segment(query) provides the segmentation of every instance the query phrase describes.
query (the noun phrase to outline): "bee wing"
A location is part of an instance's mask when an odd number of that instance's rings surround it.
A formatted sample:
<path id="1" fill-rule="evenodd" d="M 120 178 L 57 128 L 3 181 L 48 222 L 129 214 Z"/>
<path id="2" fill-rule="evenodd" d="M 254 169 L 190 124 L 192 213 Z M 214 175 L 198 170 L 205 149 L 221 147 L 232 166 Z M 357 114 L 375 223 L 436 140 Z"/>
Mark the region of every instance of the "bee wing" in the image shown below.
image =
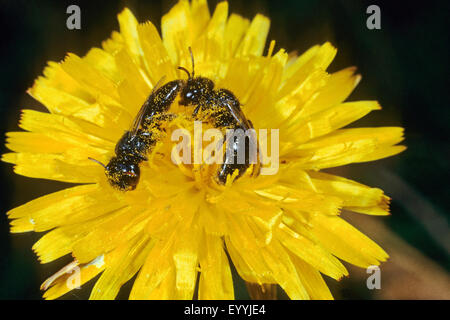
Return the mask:
<path id="1" fill-rule="evenodd" d="M 130 137 L 133 138 L 137 133 L 145 117 L 145 116 L 151 109 L 152 108 L 151 99 L 156 91 L 160 86 L 162 82 L 165 78 L 165 76 L 163 76 L 156 84 L 153 89 L 151 93 L 140 109 L 134 120 L 130 130 Z"/>
<path id="2" fill-rule="evenodd" d="M 252 128 L 254 128 L 253 127 L 246 118 L 242 111 L 242 110 L 236 108 L 229 103 L 227 102 L 226 101 L 225 105 L 230 112 L 234 119 L 238 122 L 240 126 L 244 127 L 245 130 Z"/>
<path id="3" fill-rule="evenodd" d="M 245 129 L 244 130 L 254 129 L 254 127 L 251 121 L 247 119 L 242 111 L 243 110 L 238 109 L 234 107 L 228 103 L 226 103 L 226 105 L 232 115 L 239 124 L 241 126 Z M 257 141 L 253 139 L 248 139 L 250 140 L 249 142 L 255 146 L 257 151 L 258 149 L 259 151 L 259 146 Z M 229 140 L 230 139 L 226 139 L 226 143 L 228 146 Z M 258 163 L 259 166 L 259 159 L 257 159 Z"/>
<path id="4" fill-rule="evenodd" d="M 229 103 L 225 103 L 226 106 L 230 112 L 233 117 L 238 123 L 245 131 L 254 128 L 252 122 L 246 118 L 242 110 L 238 109 L 234 107 L 230 104 Z M 250 139 L 250 143 L 255 145 L 257 149 L 258 148 L 259 148 L 258 144 L 254 139 Z M 225 142 L 226 142 L 227 146 L 230 142 L 228 137 Z"/>

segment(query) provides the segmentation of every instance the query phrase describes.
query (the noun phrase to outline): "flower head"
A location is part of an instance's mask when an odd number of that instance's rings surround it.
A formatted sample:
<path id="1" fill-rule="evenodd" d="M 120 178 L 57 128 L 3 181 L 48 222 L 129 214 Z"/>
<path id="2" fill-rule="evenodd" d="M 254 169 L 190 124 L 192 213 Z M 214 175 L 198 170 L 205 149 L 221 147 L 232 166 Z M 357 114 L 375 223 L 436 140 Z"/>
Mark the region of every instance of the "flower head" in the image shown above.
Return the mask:
<path id="1" fill-rule="evenodd" d="M 8 212 L 12 232 L 49 231 L 32 247 L 42 263 L 48 263 L 70 253 L 75 261 L 43 283 L 46 298 L 56 298 L 70 291 L 67 281 L 75 268 L 80 271 L 81 285 L 101 273 L 91 293 L 93 299 L 113 299 L 123 284 L 137 274 L 130 296 L 134 299 L 192 299 L 199 276 L 198 295 L 199 299 L 233 299 L 234 295 L 230 266 L 231 262 L 245 281 L 258 284 L 279 284 L 291 299 L 327 299 L 332 297 L 321 274 L 337 279 L 349 274 L 339 259 L 361 267 L 377 265 L 389 256 L 380 247 L 340 217 L 341 209 L 372 215 L 388 215 L 389 199 L 382 190 L 319 171 L 323 169 L 384 158 L 401 152 L 402 128 L 390 127 L 341 129 L 381 106 L 375 101 L 344 102 L 360 80 L 353 67 L 329 75 L 326 71 L 337 51 L 330 43 L 315 46 L 300 56 L 290 56 L 282 49 L 274 52 L 275 42 L 271 42 L 265 56 L 264 51 L 270 20 L 259 14 L 250 21 L 236 14 L 229 15 L 227 2 L 219 3 L 211 17 L 205 0 L 185 1 L 181 0 L 161 20 L 162 37 L 152 23 L 139 24 L 127 8 L 118 15 L 120 30 L 102 43 L 102 48 L 93 48 L 83 58 L 71 53 L 60 63 L 50 62 L 28 93 L 48 108 L 48 113 L 24 110 L 19 126 L 27 132 L 9 132 L 7 146 L 14 152 L 3 155 L 3 161 L 13 163 L 15 172 L 24 176 L 75 183 L 73 187 L 41 197 Z M 111 187 L 101 166 L 88 159 L 93 158 L 106 164 L 114 155 L 116 144 L 132 122 L 148 95 L 162 77 L 165 82 L 187 76 L 178 66 L 190 66 L 190 47 L 195 57 L 195 74 L 212 79 L 216 87 L 230 90 L 241 102 L 243 112 L 256 129 L 279 129 L 279 167 L 276 174 L 254 176 L 247 174 L 238 179 L 229 178 L 225 185 L 217 185 L 212 178 L 217 171 L 217 165 L 173 163 L 171 155 L 175 144 L 170 133 L 180 127 L 193 133 L 193 122 L 184 116 L 167 124 L 166 133 L 142 163 L 140 181 L 135 190 L 124 192 Z M 177 100 L 173 103 L 183 112 Z"/>

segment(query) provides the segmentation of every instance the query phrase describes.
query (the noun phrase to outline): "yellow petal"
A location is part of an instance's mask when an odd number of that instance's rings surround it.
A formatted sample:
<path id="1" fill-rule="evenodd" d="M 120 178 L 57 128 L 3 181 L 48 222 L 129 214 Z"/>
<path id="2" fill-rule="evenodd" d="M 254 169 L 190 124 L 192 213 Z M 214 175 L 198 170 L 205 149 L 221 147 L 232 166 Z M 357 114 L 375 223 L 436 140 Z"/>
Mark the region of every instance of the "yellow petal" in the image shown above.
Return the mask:
<path id="1" fill-rule="evenodd" d="M 342 129 L 321 138 L 315 139 L 310 142 L 301 145 L 294 151 L 289 153 L 287 157 L 298 158 L 298 162 L 306 169 L 318 169 L 339 166 L 355 162 L 363 162 L 393 155 L 404 150 L 403 146 L 391 146 L 403 140 L 403 132 L 402 128 L 394 127 L 386 127 L 384 128 L 372 128 Z"/>
<path id="2" fill-rule="evenodd" d="M 306 78 L 308 74 L 317 69 L 325 71 L 332 61 L 336 55 L 337 51 L 329 42 L 327 42 L 320 46 L 318 45 L 312 47 L 298 57 L 287 67 L 284 75 L 284 79 L 287 80 L 290 85 L 295 85 L 302 81 Z M 293 89 L 287 84 L 284 88 L 287 92 Z"/>
<path id="3" fill-rule="evenodd" d="M 228 2 L 221 2 L 218 3 L 214 12 L 205 29 L 192 43 L 192 48 L 195 61 L 195 70 L 196 74 L 201 74 L 202 76 L 210 78 L 214 80 L 223 73 L 220 69 L 226 69 L 226 64 L 223 63 L 225 34 L 224 35 L 228 14 Z M 180 55 L 180 64 L 185 65 L 190 65 L 190 56 L 186 50 L 183 54 Z"/>
<path id="4" fill-rule="evenodd" d="M 31 96 L 40 102 L 48 108 L 48 110 L 54 113 L 62 113 L 64 114 L 76 112 L 76 111 L 87 107 L 94 102 L 91 98 L 87 101 L 69 92 L 56 88 L 55 86 L 49 85 L 47 80 L 43 78 L 38 78 L 35 82 L 33 86 L 28 92 Z"/>
<path id="5" fill-rule="evenodd" d="M 333 215 L 338 214 L 342 205 L 342 201 L 338 197 L 329 196 L 327 197 L 308 190 L 290 187 L 279 184 L 280 185 L 255 191 L 258 195 L 280 201 L 278 205 L 284 208 L 295 210 L 299 210 L 314 214 L 329 214 Z M 296 178 L 291 176 L 291 180 L 284 179 L 284 181 L 295 182 Z"/>
<path id="6" fill-rule="evenodd" d="M 204 245 L 201 249 L 199 259 L 201 271 L 198 292 L 198 297 L 202 300 L 209 300 L 234 299 L 233 283 L 228 259 L 223 247 L 223 242 L 221 238 L 216 236 L 205 235 L 204 241 Z"/>
<path id="7" fill-rule="evenodd" d="M 91 157 L 96 158 L 102 157 L 107 153 L 102 146 L 99 147 L 91 145 L 86 145 L 86 140 L 81 137 L 78 137 L 72 134 L 62 133 L 58 135 L 58 141 L 55 140 L 54 133 L 50 134 L 19 132 L 11 132 L 7 134 L 7 146 L 13 151 L 20 153 L 42 153 L 53 154 L 62 156 L 64 162 L 72 163 L 74 158 L 77 162 L 81 159 L 76 156 L 82 153 L 91 155 Z M 87 160 L 83 155 L 82 160 Z"/>
<path id="8" fill-rule="evenodd" d="M 166 298 L 171 299 L 175 299 L 175 269 L 171 255 L 175 232 L 172 229 L 172 232 L 167 239 L 160 240 L 156 240 L 154 245 L 150 251 L 136 279 L 130 294 L 130 299 L 133 300 L 152 299 L 156 298 L 154 292 L 162 299 Z"/>
<path id="9" fill-rule="evenodd" d="M 147 221 L 148 217 L 145 213 L 141 212 L 135 208 L 126 207 L 104 217 L 100 217 L 98 224 L 92 224 L 92 228 L 85 236 L 81 238 L 72 245 L 73 256 L 81 263 L 85 263 L 102 254 L 106 253 L 120 245 L 120 244 L 130 240 L 136 235 L 143 230 Z M 115 230 L 115 232 L 111 232 L 111 230 Z"/>
<path id="10" fill-rule="evenodd" d="M 244 18 L 239 15 L 235 14 L 231 14 L 227 22 L 224 34 L 225 34 L 225 50 L 230 50 L 230 55 L 233 56 L 242 38 L 248 29 L 250 22 L 248 19 Z"/>
<path id="11" fill-rule="evenodd" d="M 77 239 L 86 235 L 88 231 L 86 226 L 82 223 L 74 226 L 64 227 L 57 228 L 47 233 L 38 240 L 33 246 L 33 251 L 37 254 L 38 258 L 41 263 L 47 263 L 55 260 L 71 252 L 72 246 Z"/>
<path id="12" fill-rule="evenodd" d="M 314 100 L 319 91 L 330 81 L 330 77 L 325 70 L 331 62 L 336 54 L 336 49 L 330 43 L 326 43 L 321 46 L 316 46 L 311 48 L 293 62 L 286 66 L 283 76 L 283 84 L 280 89 L 278 95 L 277 109 L 281 110 L 289 122 L 298 123 L 295 119 L 301 117 L 305 112 L 303 109 L 308 106 L 309 102 Z"/>
<path id="13" fill-rule="evenodd" d="M 103 124 L 106 128 L 92 123 L 69 116 L 58 115 L 28 110 L 23 110 L 19 126 L 23 129 L 29 131 L 43 133 L 50 136 L 63 133 L 66 135 L 73 136 L 83 140 L 87 143 L 98 148 L 103 147 L 106 149 L 113 149 L 115 144 L 124 132 L 117 131 L 117 127 L 125 127 L 130 123 L 132 119 L 130 114 L 122 112 L 115 113 L 111 109 L 109 115 L 114 116 L 115 120 L 110 122 L 108 118 L 103 116 Z M 92 110 L 91 116 L 96 116 L 92 113 L 101 112 L 101 107 L 98 111 Z M 114 126 L 116 130 L 109 130 L 109 126 Z M 85 112 L 86 115 L 90 112 Z"/>
<path id="14" fill-rule="evenodd" d="M 91 122 L 101 127 L 114 128 L 119 124 L 123 117 L 130 117 L 127 111 L 120 105 L 103 95 L 94 96 L 80 84 L 71 77 L 61 68 L 61 64 L 50 64 L 50 68 L 45 69 L 49 71 L 45 73 L 47 78 L 38 77 L 33 86 L 28 92 L 31 96 L 45 105 L 50 112 L 69 116 Z"/>
<path id="15" fill-rule="evenodd" d="M 339 217 L 335 216 L 322 216 L 320 217 L 313 217 L 311 232 L 315 235 L 322 245 L 333 254 L 341 259 L 360 267 L 366 268 L 371 265 L 379 265 L 380 261 L 385 261 L 388 257 L 386 252 L 374 242 L 348 223 Z"/>
<path id="16" fill-rule="evenodd" d="M 113 83 L 117 83 L 121 81 L 124 75 L 123 75 L 118 68 L 120 66 L 116 64 L 114 60 L 114 56 L 106 51 L 102 50 L 98 48 L 93 48 L 82 58 L 85 62 L 93 66 L 101 72 L 106 78 L 110 79 Z"/>
<path id="17" fill-rule="evenodd" d="M 343 205 L 350 210 L 369 214 L 373 212 L 372 214 L 388 214 L 389 198 L 385 196 L 382 190 L 377 188 L 371 188 L 351 180 L 329 174 L 311 171 L 309 174 L 312 182 L 318 192 L 328 195 L 336 196 L 344 200 Z M 378 211 L 374 209 L 378 207 Z"/>
<path id="18" fill-rule="evenodd" d="M 59 141 L 54 137 L 50 137 L 47 135 L 41 133 L 23 132 L 9 132 L 5 135 L 7 136 L 6 143 L 7 148 L 12 151 L 19 152 L 31 152 L 54 153 L 60 153 L 65 151 L 68 147 L 67 143 Z"/>
<path id="19" fill-rule="evenodd" d="M 326 84 L 319 91 L 317 95 L 315 95 L 313 99 L 309 100 L 302 110 L 302 116 L 307 116 L 314 113 L 319 112 L 328 108 L 336 105 L 344 101 L 350 94 L 357 85 L 361 79 L 361 75 L 355 75 L 356 68 L 350 67 L 334 73 L 330 75 Z"/>
<path id="20" fill-rule="evenodd" d="M 378 148 L 372 152 L 365 155 L 361 157 L 358 161 L 359 162 L 366 162 L 373 161 L 396 155 L 406 150 L 406 146 L 398 145 L 400 146 L 389 146 L 382 148 Z"/>
<path id="21" fill-rule="evenodd" d="M 14 168 L 14 172 L 21 175 L 34 178 L 39 178 L 74 183 L 94 183 L 104 178 L 104 173 L 98 168 L 101 166 L 96 166 L 89 164 L 89 160 L 84 158 L 85 154 L 74 155 L 74 156 L 69 164 L 66 157 L 54 154 L 24 153 L 8 153 L 3 155 L 2 156 L 2 161 L 15 164 Z M 85 165 L 76 165 L 75 162 L 85 161 Z"/>
<path id="22" fill-rule="evenodd" d="M 176 275 L 175 269 L 173 267 L 168 270 L 167 274 L 161 281 L 153 290 L 149 291 L 147 295 L 140 299 L 157 300 L 173 300 L 178 299 L 175 283 L 175 279 Z"/>
<path id="23" fill-rule="evenodd" d="M 225 237 L 227 251 L 238 273 L 242 279 L 249 282 L 261 284 L 266 283 L 277 283 L 273 277 L 271 271 L 267 267 L 266 263 L 262 259 L 261 255 L 255 253 L 255 251 L 244 248 L 239 245 L 239 241 L 233 241 L 229 236 Z"/>
<path id="24" fill-rule="evenodd" d="M 126 81 L 131 83 L 136 90 L 139 95 L 143 98 L 142 101 L 144 101 L 148 97 L 151 92 L 152 87 L 146 78 L 145 73 L 143 73 L 133 61 L 129 54 L 127 50 L 123 49 L 118 52 L 114 55 L 115 63 L 119 71 Z M 137 114 L 139 109 L 131 109 L 130 112 L 132 114 Z"/>
<path id="25" fill-rule="evenodd" d="M 140 46 L 138 33 L 137 29 L 138 23 L 132 12 L 126 7 L 119 15 L 118 13 L 118 18 L 120 29 L 120 34 L 122 35 L 124 43 L 128 49 L 133 59 L 136 63 L 140 63 L 140 58 L 143 54 Z"/>
<path id="26" fill-rule="evenodd" d="M 64 70 L 62 67 L 62 63 L 48 62 L 48 66 L 43 71 L 44 76 L 37 79 L 32 88 L 28 92 L 36 99 L 41 102 L 52 112 L 58 112 L 58 105 L 55 106 L 49 103 L 45 103 L 45 100 L 41 101 L 41 98 L 46 99 L 56 99 L 56 102 L 66 97 L 55 97 L 42 95 L 39 91 L 39 86 L 47 87 L 43 89 L 52 88 L 59 92 L 65 93 L 89 104 L 95 102 L 95 97 L 90 94 L 85 88 L 68 74 Z M 61 111 L 65 108 L 61 105 Z"/>
<path id="27" fill-rule="evenodd" d="M 110 38 L 106 39 L 107 40 L 102 41 L 102 48 L 107 52 L 111 54 L 113 54 L 124 47 L 124 40 L 122 35 L 118 32 L 114 30 L 111 34 Z"/>
<path id="28" fill-rule="evenodd" d="M 203 226 L 203 228 L 206 234 L 216 236 L 222 236 L 228 233 L 227 216 L 226 214 L 220 207 L 206 203 L 202 203 L 199 208 L 199 215 L 198 217 L 199 221 L 199 225 Z"/>
<path id="29" fill-rule="evenodd" d="M 39 232 L 45 231 L 59 226 L 77 223 L 92 219 L 119 208 L 124 205 L 116 198 L 107 192 L 96 184 L 73 187 L 38 198 L 11 210 L 7 213 L 11 219 L 18 219 L 12 221 L 12 232 L 34 231 Z M 27 230 L 21 230 L 21 226 L 28 223 L 30 224 L 31 229 Z"/>
<path id="30" fill-rule="evenodd" d="M 162 17 L 161 26 L 163 41 L 166 48 L 174 65 L 182 65 L 191 60 L 188 51 L 188 47 L 193 45 L 194 41 L 204 32 L 210 20 L 210 14 L 206 0 L 200 0 L 192 1 L 191 5 L 188 0 L 181 0 L 165 15 Z"/>
<path id="31" fill-rule="evenodd" d="M 274 106 L 277 96 L 278 87 L 280 86 L 283 70 L 287 60 L 287 53 L 283 50 L 279 50 L 273 57 L 267 58 L 266 66 L 259 71 L 259 81 L 251 89 L 247 94 L 249 96 L 243 98 L 245 101 L 245 111 L 248 118 L 252 120 L 256 128 L 273 128 L 277 129 L 276 124 L 284 118 L 277 107 L 275 110 Z"/>
<path id="32" fill-rule="evenodd" d="M 144 62 L 149 78 L 149 79 L 153 87 L 162 77 L 166 77 L 166 81 L 174 80 L 177 77 L 176 70 L 170 58 L 166 49 L 163 44 L 160 36 L 155 26 L 150 22 L 138 26 L 139 39 L 140 41 L 144 56 Z"/>
<path id="33" fill-rule="evenodd" d="M 273 277 L 290 298 L 294 300 L 304 300 L 309 299 L 309 295 L 301 282 L 294 265 L 288 254 L 278 241 L 272 241 L 270 245 L 260 251 L 267 264 L 268 269 L 272 271 Z"/>
<path id="34" fill-rule="evenodd" d="M 198 35 L 201 34 L 204 30 L 204 28 L 208 23 L 210 19 L 210 14 L 207 0 L 193 0 L 190 2 L 191 8 L 191 12 L 192 18 L 195 22 L 193 25 L 194 34 Z M 218 5 L 219 6 L 220 2 Z"/>
<path id="35" fill-rule="evenodd" d="M 295 265 L 299 278 L 309 295 L 312 300 L 332 300 L 333 297 L 328 287 L 320 273 L 316 269 L 299 258 L 295 256 L 292 256 L 292 260 Z"/>
<path id="36" fill-rule="evenodd" d="M 67 293 L 73 289 L 71 285 L 79 284 L 81 286 L 91 280 L 105 269 L 104 256 L 100 256 L 89 263 L 80 265 L 78 270 L 72 271 L 72 273 L 67 273 L 58 278 L 47 291 L 43 295 L 45 299 L 52 300 L 57 298 Z M 79 275 L 79 283 L 76 282 Z"/>
<path id="37" fill-rule="evenodd" d="M 197 277 L 198 257 L 198 253 L 200 241 L 200 230 L 193 225 L 191 226 L 188 224 L 177 233 L 179 238 L 173 252 L 173 259 L 176 271 L 176 278 L 175 285 L 178 299 L 188 300 L 193 298 Z"/>
<path id="38" fill-rule="evenodd" d="M 237 50 L 237 56 L 261 56 L 263 52 L 265 45 L 270 25 L 270 20 L 266 17 L 258 13 L 253 19 L 244 37 Z"/>
<path id="39" fill-rule="evenodd" d="M 319 243 L 315 243 L 300 234 L 295 232 L 283 224 L 280 223 L 279 230 L 276 234 L 277 239 L 291 252 L 319 271 L 335 279 L 339 279 L 343 276 L 348 274 L 344 266 L 324 248 Z"/>
<path id="40" fill-rule="evenodd" d="M 283 120 L 279 125 L 282 133 L 282 137 L 284 137 L 284 132 L 288 130 L 293 126 L 298 126 L 305 122 L 302 118 L 306 118 L 301 111 L 305 108 L 305 106 L 317 93 L 321 88 L 325 86 L 330 76 L 323 70 L 319 68 L 309 73 L 304 75 L 304 77 L 297 82 L 291 84 L 292 78 L 283 87 L 280 91 L 276 103 L 275 108 L 284 116 Z"/>
<path id="41" fill-rule="evenodd" d="M 180 55 L 182 54 L 188 56 L 188 47 L 191 46 L 194 40 L 205 27 L 209 20 L 209 13 L 205 1 L 197 2 L 195 7 L 196 11 L 191 11 L 191 10 L 188 0 L 181 0 L 165 15 L 162 17 L 161 26 L 162 35 L 164 44 L 169 54 L 174 65 L 180 65 Z M 197 24 L 195 19 L 199 19 Z"/>
<path id="42" fill-rule="evenodd" d="M 89 299 L 94 300 L 102 299 L 103 300 L 110 300 L 116 297 L 122 285 L 132 278 L 142 265 L 144 262 L 151 247 L 147 236 L 141 234 L 131 241 L 125 243 L 108 254 L 105 263 L 107 267 L 98 280 L 93 288 Z"/>
<path id="43" fill-rule="evenodd" d="M 390 198 L 388 197 L 384 197 L 382 201 L 377 206 L 363 207 L 358 207 L 352 206 L 344 208 L 346 209 L 355 212 L 356 212 L 369 215 L 388 215 L 390 214 L 389 209 Z"/>
<path id="44" fill-rule="evenodd" d="M 115 83 L 110 79 L 108 78 L 98 70 L 81 58 L 74 54 L 69 53 L 61 65 L 62 69 L 70 76 L 85 88 L 93 97 L 102 96 L 112 103 L 119 101 Z"/>
<path id="45" fill-rule="evenodd" d="M 340 104 L 336 106 L 299 120 L 298 121 L 299 124 L 295 126 L 291 126 L 289 131 L 284 130 L 282 134 L 290 136 L 284 139 L 294 141 L 299 144 L 324 135 L 341 128 L 363 117 L 371 111 L 380 109 L 379 104 L 375 101 L 359 101 L 357 102 L 349 102 Z"/>

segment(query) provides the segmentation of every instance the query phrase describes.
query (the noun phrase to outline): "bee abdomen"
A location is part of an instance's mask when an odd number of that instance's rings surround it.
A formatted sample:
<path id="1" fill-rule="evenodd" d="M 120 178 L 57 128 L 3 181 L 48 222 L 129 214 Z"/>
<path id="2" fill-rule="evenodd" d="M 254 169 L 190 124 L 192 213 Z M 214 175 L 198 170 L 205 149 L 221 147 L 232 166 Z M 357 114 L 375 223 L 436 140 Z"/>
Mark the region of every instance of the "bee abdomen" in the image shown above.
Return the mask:
<path id="1" fill-rule="evenodd" d="M 184 82 L 181 80 L 174 80 L 169 82 L 162 87 L 155 91 L 149 98 L 147 103 L 152 104 L 151 113 L 147 114 L 146 117 L 153 117 L 154 115 L 164 113 L 168 111 L 171 105 L 177 96 L 182 87 Z"/>
<path id="2" fill-rule="evenodd" d="M 136 135 L 132 136 L 130 131 L 126 131 L 122 137 L 117 144 L 115 151 L 116 155 L 122 155 L 132 159 L 135 158 L 141 160 L 147 160 L 146 156 L 148 152 L 156 143 L 156 141 L 153 136 L 152 132 L 147 131 L 139 129 Z"/>

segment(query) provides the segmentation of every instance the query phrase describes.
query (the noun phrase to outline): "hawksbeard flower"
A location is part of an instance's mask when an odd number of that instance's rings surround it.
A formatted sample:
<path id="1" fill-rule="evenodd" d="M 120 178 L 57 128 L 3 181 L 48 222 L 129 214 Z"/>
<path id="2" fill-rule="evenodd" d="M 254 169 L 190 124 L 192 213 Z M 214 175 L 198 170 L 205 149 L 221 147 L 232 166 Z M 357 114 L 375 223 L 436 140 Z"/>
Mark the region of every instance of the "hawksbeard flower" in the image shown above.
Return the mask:
<path id="1" fill-rule="evenodd" d="M 315 46 L 300 56 L 290 56 L 282 49 L 275 53 L 273 40 L 263 56 L 270 20 L 259 14 L 251 21 L 234 14 L 229 15 L 227 2 L 219 3 L 211 17 L 206 1 L 179 1 L 162 19 L 162 37 L 152 23 L 139 24 L 127 8 L 118 15 L 120 30 L 102 43 L 102 48 L 93 48 L 83 58 L 71 53 L 60 63 L 51 62 L 29 91 L 30 95 L 47 107 L 48 113 L 24 110 L 19 126 L 27 132 L 8 132 L 7 146 L 14 152 L 3 155 L 3 161 L 13 163 L 15 172 L 23 176 L 74 183 L 78 185 L 36 199 L 8 212 L 12 232 L 48 232 L 32 247 L 43 264 L 71 254 L 74 261 L 43 283 L 44 298 L 55 299 L 71 290 L 68 281 L 75 269 L 79 273 L 81 285 L 100 274 L 91 293 L 91 299 L 111 299 L 116 297 L 121 286 L 137 274 L 130 295 L 130 299 L 191 299 L 198 288 L 198 299 L 234 299 L 234 294 L 230 263 L 245 281 L 262 286 L 278 284 L 291 299 L 328 299 L 332 296 L 321 275 L 337 279 L 349 274 L 340 259 L 363 268 L 385 261 L 388 256 L 379 246 L 340 217 L 341 208 L 368 215 L 388 215 L 389 198 L 381 190 L 321 171 L 323 169 L 384 158 L 401 152 L 402 129 L 395 127 L 360 128 L 341 128 L 381 107 L 376 101 L 344 102 L 360 80 L 353 67 L 329 75 L 326 71 L 337 51 L 330 43 Z M 213 79 L 217 88 L 229 88 L 241 102 L 243 111 L 257 129 L 279 129 L 279 169 L 275 175 L 243 176 L 222 186 L 215 183 L 213 178 L 218 169 L 212 165 L 188 165 L 171 161 L 171 151 L 176 142 L 170 141 L 171 131 L 181 127 L 192 130 L 192 122 L 180 118 L 166 128 L 167 133 L 141 165 L 141 178 L 136 190 L 127 192 L 114 189 L 109 185 L 102 167 L 87 158 L 91 157 L 106 164 L 114 155 L 115 145 L 125 130 L 129 129 L 138 111 L 158 81 L 164 76 L 164 82 L 187 77 L 177 66 L 190 67 L 189 46 L 194 53 L 196 74 Z"/>

